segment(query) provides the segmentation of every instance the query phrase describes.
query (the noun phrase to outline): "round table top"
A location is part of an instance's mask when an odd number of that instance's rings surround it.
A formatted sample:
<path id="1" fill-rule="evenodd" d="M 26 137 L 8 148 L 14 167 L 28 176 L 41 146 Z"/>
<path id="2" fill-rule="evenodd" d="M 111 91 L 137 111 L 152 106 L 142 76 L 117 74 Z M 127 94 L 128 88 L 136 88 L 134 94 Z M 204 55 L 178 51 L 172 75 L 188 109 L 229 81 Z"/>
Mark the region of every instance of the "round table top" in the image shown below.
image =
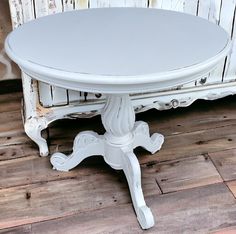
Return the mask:
<path id="1" fill-rule="evenodd" d="M 136 92 L 160 89 L 190 81 L 211 69 L 228 53 L 230 46 L 230 40 L 228 34 L 220 27 L 201 18 L 186 14 L 171 11 L 140 8 L 100 8 L 67 12 L 44 17 L 32 21 L 21 26 L 10 34 L 6 40 L 5 47 L 8 54 L 25 72 L 40 80 L 67 88 L 78 89 L 85 91 L 112 93 L 123 92 Z"/>

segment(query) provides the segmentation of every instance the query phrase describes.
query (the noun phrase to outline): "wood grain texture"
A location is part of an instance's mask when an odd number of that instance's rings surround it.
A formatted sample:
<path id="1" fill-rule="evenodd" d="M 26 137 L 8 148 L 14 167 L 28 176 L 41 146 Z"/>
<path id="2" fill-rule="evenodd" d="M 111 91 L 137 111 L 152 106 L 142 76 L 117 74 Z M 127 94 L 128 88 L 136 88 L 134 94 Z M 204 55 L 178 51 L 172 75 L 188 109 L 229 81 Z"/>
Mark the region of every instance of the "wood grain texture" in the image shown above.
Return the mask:
<path id="1" fill-rule="evenodd" d="M 151 111 L 138 115 L 138 118 L 148 121 L 153 132 L 159 130 L 166 135 L 166 146 L 153 157 L 143 150 L 136 150 L 141 167 L 142 175 L 142 184 L 146 201 L 154 213 L 157 225 L 147 233 L 193 233 L 197 230 L 201 233 L 222 233 L 234 230 L 236 213 L 235 166 L 235 121 L 236 117 L 235 98 L 231 97 L 213 102 L 197 102 L 187 109 L 180 109 L 163 112 Z M 0 139 L 2 143 L 0 147 L 0 215 L 0 233 L 142 233 L 134 215 L 126 180 L 122 172 L 116 172 L 106 165 L 101 157 L 87 159 L 79 166 L 67 173 L 52 170 L 48 158 L 39 158 L 36 147 L 24 138 L 21 120 L 20 107 L 21 93 L 0 95 Z M 90 119 L 58 121 L 51 126 L 49 133 L 51 152 L 59 150 L 70 152 L 74 135 L 79 131 L 91 129 L 104 133 L 100 121 L 100 117 Z M 228 182 L 222 182 L 222 178 Z"/>
<path id="2" fill-rule="evenodd" d="M 152 209 L 156 219 L 157 225 L 148 231 L 148 233 L 165 233 L 170 234 L 174 233 L 178 234 L 187 233 L 200 233 L 208 233 L 223 227 L 228 227 L 235 224 L 236 206 L 234 198 L 228 191 L 225 185 L 221 184 L 215 184 L 217 185 L 212 185 L 164 195 L 160 196 L 152 196 L 147 198 L 147 203 Z M 99 233 L 125 233 L 123 234 L 143 233 L 132 214 L 133 211 L 131 206 L 128 204 L 115 207 L 117 208 L 110 207 L 103 210 L 98 210 L 89 213 L 87 212 L 78 214 L 63 218 L 32 225 L 32 231 L 35 233 L 50 233 L 54 232 L 61 233 L 82 233 L 86 232 L 98 234 Z"/>
<path id="3" fill-rule="evenodd" d="M 234 149 L 230 149 L 232 150 L 228 150 L 212 153 L 209 154 L 209 155 L 214 164 L 221 175 L 224 181 L 236 180 L 236 150 Z"/>
<path id="4" fill-rule="evenodd" d="M 131 203 L 127 185 L 122 181 L 121 183 L 116 176 L 112 176 L 111 172 L 107 171 L 98 174 L 91 171 L 87 178 L 83 176 L 72 178 L 65 180 L 60 180 L 59 186 L 57 186 L 59 181 L 54 181 L 50 182 L 42 181 L 36 184 L 32 184 L 24 186 L 14 187 L 0 190 L 0 210 L 2 214 L 4 211 L 4 217 L 0 217 L 0 228 L 4 228 L 47 220 L 74 214 L 91 210 L 92 209 L 98 209 L 110 206 L 116 206 L 116 204 Z M 150 193 L 145 195 L 159 194 L 158 187 L 150 189 L 150 181 L 148 181 L 148 190 Z M 142 189 L 145 191 L 145 184 Z"/>
<path id="5" fill-rule="evenodd" d="M 231 149 L 235 147 L 235 132 L 233 127 L 236 123 L 236 114 L 234 108 L 235 98 L 233 97 L 213 102 L 197 102 L 190 108 L 174 110 L 163 112 L 154 110 L 143 113 L 137 116 L 137 120 L 144 120 L 148 122 L 151 127 L 151 132 L 159 132 L 165 135 L 167 141 L 164 145 L 162 150 L 153 156 L 148 155 L 144 150 L 137 150 L 140 161 L 144 162 L 169 160 L 186 156 L 198 155 L 211 152 L 221 151 L 227 149 Z M 21 121 L 21 115 L 20 111 L 21 101 L 21 93 L 9 94 L 1 95 L 0 102 L 0 133 L 0 140 L 2 144 L 0 148 L 1 155 L 0 160 L 4 160 L 31 155 L 38 155 L 37 149 L 33 142 L 25 135 Z M 44 136 L 49 140 L 51 153 L 59 150 L 63 152 L 67 152 L 71 150 L 73 139 L 77 133 L 83 130 L 93 130 L 103 134 L 104 130 L 100 121 L 100 116 L 90 119 L 68 120 L 61 120 L 51 125 L 48 132 L 50 137 L 47 136 L 47 132 L 44 132 Z M 10 120 L 11 125 L 7 124 Z"/>
<path id="6" fill-rule="evenodd" d="M 234 180 L 235 181 L 230 181 L 226 183 L 228 187 L 236 199 L 236 181 Z"/>
<path id="7" fill-rule="evenodd" d="M 208 0 L 204 1 L 194 0 L 168 0 L 164 1 L 160 0 L 123 0 L 119 1 L 113 0 L 73 0 L 69 1 L 53 0 L 47 1 L 41 0 L 35 2 L 35 9 L 36 17 L 40 17 L 49 14 L 76 9 L 82 9 L 90 7 L 92 8 L 97 7 L 153 7 L 167 9 L 184 12 L 202 17 L 208 19 L 213 22 L 218 23 L 228 31 L 234 34 L 235 6 L 235 0 L 230 0 L 229 2 L 222 0 Z M 75 95 L 73 91 L 67 91 L 46 85 L 40 82 L 39 86 L 40 90 L 40 97 L 41 103 L 45 106 L 66 105 L 70 102 L 87 99 L 86 95 L 79 96 L 77 92 Z M 234 49 L 233 50 L 226 64 L 222 60 L 222 64 L 211 74 L 197 81 L 196 85 L 201 86 L 203 85 L 222 81 L 222 77 L 225 76 L 225 80 L 232 80 L 235 73 L 235 66 L 233 61 L 235 60 Z M 13 26 L 15 27 L 34 18 L 34 5 L 32 0 L 26 0 L 22 1 L 22 7 L 21 5 L 21 1 L 17 0 L 10 0 L 12 8 L 12 12 Z M 183 86 L 185 88 L 194 87 L 196 82 L 193 82 Z M 97 98 L 93 95 L 88 95 L 94 100 Z M 223 72 L 224 68 L 226 72 Z"/>
<path id="8" fill-rule="evenodd" d="M 198 156 L 194 157 L 191 157 L 178 160 L 170 161 L 150 166 L 149 173 L 155 177 L 163 193 L 167 193 L 175 191 L 187 189 L 195 187 L 198 187 L 206 185 L 211 184 L 222 182 L 222 180 L 219 174 L 210 160 L 205 156 Z"/>

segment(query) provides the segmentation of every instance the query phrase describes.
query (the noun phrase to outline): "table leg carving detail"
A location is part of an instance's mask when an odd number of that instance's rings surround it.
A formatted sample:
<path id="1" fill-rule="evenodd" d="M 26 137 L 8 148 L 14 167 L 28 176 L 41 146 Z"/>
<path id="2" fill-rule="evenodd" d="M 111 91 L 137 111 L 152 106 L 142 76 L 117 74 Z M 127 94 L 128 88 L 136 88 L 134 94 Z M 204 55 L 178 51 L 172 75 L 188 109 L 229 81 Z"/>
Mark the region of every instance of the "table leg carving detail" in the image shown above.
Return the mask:
<path id="1" fill-rule="evenodd" d="M 153 153 L 160 149 L 164 141 L 164 137 L 160 134 L 156 133 L 150 137 L 148 124 L 142 121 L 135 122 L 135 114 L 129 95 L 126 94 L 122 95 L 107 95 L 107 101 L 101 114 L 102 122 L 106 131 L 103 137 L 94 132 L 90 131 L 81 132 L 76 137 L 74 141 L 73 152 L 71 155 L 67 156 L 61 153 L 55 153 L 51 158 L 51 162 L 54 168 L 61 171 L 67 171 L 75 167 L 84 159 L 93 155 L 102 155 L 104 159 L 112 168 L 116 169 L 123 170 L 127 179 L 133 204 L 139 223 L 143 229 L 148 229 L 154 225 L 154 219 L 151 211 L 147 206 L 145 202 L 141 185 L 141 172 L 139 163 L 137 158 L 133 151 L 134 148 L 140 146 Z"/>
<path id="2" fill-rule="evenodd" d="M 50 153 L 49 152 L 48 146 L 46 140 L 42 137 L 41 132 L 43 130 L 47 128 L 48 124 L 47 120 L 45 118 L 41 118 L 33 117 L 31 118 L 26 120 L 24 126 L 25 131 L 28 136 L 39 146 L 40 156 L 46 156 Z"/>
<path id="3" fill-rule="evenodd" d="M 158 151 L 159 151 L 162 146 L 162 145 L 164 142 L 164 137 L 162 134 L 156 133 L 155 133 L 151 136 L 150 136 L 148 124 L 142 121 L 136 121 L 134 127 L 134 139 L 133 148 L 140 146 L 148 151 L 153 154 Z"/>
<path id="4" fill-rule="evenodd" d="M 68 171 L 73 168 L 75 167 L 82 161 L 86 158 L 95 155 L 100 155 L 104 156 L 104 143 L 103 136 L 98 135 L 96 132 L 90 131 L 85 131 L 80 133 L 79 133 L 74 140 L 73 151 L 69 156 L 64 155 L 66 154 L 58 153 L 54 153 L 51 158 L 50 160 L 52 165 L 54 169 L 61 171 Z"/>
<path id="5" fill-rule="evenodd" d="M 127 179 L 133 204 L 137 217 L 138 220 L 140 224 L 143 229 L 147 229 L 153 226 L 154 224 L 154 219 L 151 210 L 147 206 L 144 199 L 143 192 L 141 186 L 141 173 L 140 166 L 135 154 L 131 151 L 129 152 L 125 152 L 124 150 L 123 159 L 123 170 Z"/>

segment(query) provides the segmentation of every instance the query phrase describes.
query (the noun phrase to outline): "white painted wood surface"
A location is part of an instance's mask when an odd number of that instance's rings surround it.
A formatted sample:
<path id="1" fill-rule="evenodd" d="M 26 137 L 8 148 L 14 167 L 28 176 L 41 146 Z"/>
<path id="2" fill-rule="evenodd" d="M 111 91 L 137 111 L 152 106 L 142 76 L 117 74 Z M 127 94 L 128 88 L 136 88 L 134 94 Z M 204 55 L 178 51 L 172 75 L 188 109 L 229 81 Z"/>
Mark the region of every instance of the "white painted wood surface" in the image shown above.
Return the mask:
<path id="1" fill-rule="evenodd" d="M 68 156 L 61 153 L 57 153 L 53 154 L 50 160 L 54 169 L 61 171 L 67 171 L 77 166 L 81 161 L 90 156 L 99 155 L 103 156 L 106 163 L 110 165 L 114 169 L 119 170 L 123 170 L 126 176 L 128 183 L 133 204 L 138 220 L 142 228 L 145 229 L 151 228 L 154 224 L 154 218 L 150 209 L 145 202 L 141 185 L 141 172 L 139 163 L 136 156 L 133 151 L 134 148 L 141 146 L 153 154 L 160 149 L 164 141 L 164 137 L 160 134 L 156 133 L 150 137 L 148 124 L 144 122 L 140 121 L 135 122 L 135 113 L 128 93 L 123 95 L 109 95 L 101 115 L 103 124 L 106 130 L 105 135 L 99 135 L 95 132 L 91 131 L 85 131 L 78 134 L 74 141 L 73 152 Z"/>
<path id="2" fill-rule="evenodd" d="M 164 92 L 140 94 L 133 96 L 133 102 L 136 107 L 136 111 L 143 111 L 152 108 L 156 108 L 162 110 L 180 106 L 188 106 L 197 99 L 215 99 L 236 93 L 236 84 L 235 80 L 236 70 L 236 46 L 234 42 L 232 53 L 228 59 L 227 72 L 225 70 L 224 61 L 211 75 L 202 77 L 199 81 L 190 83 L 174 89 L 164 90 Z M 27 111 L 28 115 L 25 115 L 25 121 L 35 115 L 39 121 L 41 115 L 47 120 L 47 124 L 57 119 L 69 117 L 90 117 L 100 113 L 103 101 L 103 96 L 69 90 L 63 93 L 66 97 L 53 98 L 54 94 L 54 89 L 40 81 L 38 85 L 32 86 L 31 91 L 25 95 L 28 97 L 35 96 L 30 92 L 35 92 L 39 93 L 39 100 L 35 103 L 26 100 L 25 109 L 34 110 L 33 112 Z M 115 0 L 62 0 L 62 7 L 59 6 L 60 10 L 65 11 L 77 9 L 82 9 L 90 7 L 98 7 L 102 5 L 109 6 L 129 6 L 150 7 L 171 9 L 184 12 L 195 15 L 198 14 L 199 7 L 201 7 L 200 12 L 207 12 L 207 9 L 203 9 L 206 4 L 209 8 L 209 1 L 199 0 L 129 0 L 123 1 Z M 49 2 L 54 2 L 47 0 L 9 0 L 13 28 L 16 28 L 25 22 L 31 19 L 35 12 L 37 17 L 43 16 L 49 14 Z M 228 28 L 228 30 L 233 32 L 233 43 L 235 40 L 235 30 L 232 29 L 235 25 L 235 6 L 236 4 L 234 0 L 211 0 L 209 20 Z M 69 105 L 61 105 L 60 100 L 62 100 Z"/>
<path id="3" fill-rule="evenodd" d="M 133 151 L 136 147 L 140 146 L 152 153 L 159 151 L 165 139 L 161 134 L 155 133 L 150 137 L 148 124 L 141 121 L 135 122 L 135 111 L 129 94 L 133 93 L 160 90 L 183 84 L 209 73 L 228 53 L 231 46 L 230 36 L 220 27 L 205 20 L 185 14 L 154 9 L 128 8 L 114 8 L 104 9 L 87 10 L 79 12 L 70 12 L 66 14 L 58 14 L 51 17 L 45 17 L 23 25 L 8 36 L 5 43 L 5 49 L 10 58 L 20 66 L 23 72 L 29 74 L 32 78 L 64 88 L 94 92 L 106 93 L 106 102 L 101 113 L 101 120 L 106 131 L 103 136 L 91 131 L 85 131 L 78 134 L 74 142 L 73 153 L 68 156 L 61 153 L 54 153 L 50 160 L 55 170 L 67 171 L 78 165 L 83 159 L 95 155 L 100 155 L 104 157 L 105 162 L 115 169 L 123 170 L 127 179 L 133 204 L 140 226 L 144 229 L 148 229 L 155 225 L 154 218 L 151 211 L 145 202 L 141 185 L 141 172 L 138 160 Z M 32 138 L 36 136 L 37 141 L 40 137 L 35 134 L 34 121 L 27 121 L 29 133 Z M 65 48 L 61 48 L 61 44 L 65 41 L 68 36 L 71 43 Z M 91 45 L 90 39 L 96 38 L 100 41 Z M 169 31 L 162 27 L 165 21 L 169 26 Z M 83 63 L 85 56 L 91 64 Z M 39 146 L 45 146 L 45 140 L 43 141 Z M 183 31 L 177 30 L 180 24 Z M 41 148 L 40 152 L 45 152 L 45 148 Z M 70 22 L 71 28 L 66 27 Z M 38 125 L 41 129 L 46 126 Z M 29 34 L 31 41 L 27 41 Z M 155 25 L 156 31 L 152 30 Z M 146 36 L 149 40 L 147 45 Z M 205 35 L 204 40 L 201 35 Z"/>
<path id="4" fill-rule="evenodd" d="M 153 7 L 181 11 L 207 18 L 212 21 L 216 19 L 216 23 L 224 22 L 220 24 L 229 31 L 232 30 L 233 24 L 235 18 L 233 13 L 235 9 L 235 0 L 164 0 L 119 0 L 121 1 L 113 0 L 71 0 L 67 1 L 55 0 L 39 0 L 34 2 L 34 0 L 25 0 L 21 1 L 17 0 L 9 0 L 10 4 L 12 16 L 12 21 L 15 27 L 16 27 L 28 20 L 33 16 L 32 8 L 35 8 L 36 17 L 40 17 L 49 14 L 68 10 L 87 8 L 89 5 L 91 8 L 100 7 L 126 7 L 130 6 L 139 7 Z M 40 101 L 43 106 L 50 106 L 63 105 L 86 97 L 87 100 L 93 100 L 97 98 L 93 95 L 81 95 L 72 91 L 65 91 L 55 88 L 50 87 L 47 85 L 40 82 L 39 85 Z M 233 74 L 234 75 L 236 71 L 235 64 L 230 62 L 231 59 L 227 59 L 227 63 L 225 67 L 226 71 L 224 71 L 224 60 L 217 70 L 206 77 L 204 77 L 197 82 L 196 85 L 204 85 L 223 81 L 223 75 L 225 81 L 234 80 Z M 195 82 L 186 85 L 182 88 L 186 88 L 195 86 Z M 233 52 L 229 57 L 233 60 L 236 56 L 233 48 Z M 56 97 L 53 99 L 54 93 Z"/>

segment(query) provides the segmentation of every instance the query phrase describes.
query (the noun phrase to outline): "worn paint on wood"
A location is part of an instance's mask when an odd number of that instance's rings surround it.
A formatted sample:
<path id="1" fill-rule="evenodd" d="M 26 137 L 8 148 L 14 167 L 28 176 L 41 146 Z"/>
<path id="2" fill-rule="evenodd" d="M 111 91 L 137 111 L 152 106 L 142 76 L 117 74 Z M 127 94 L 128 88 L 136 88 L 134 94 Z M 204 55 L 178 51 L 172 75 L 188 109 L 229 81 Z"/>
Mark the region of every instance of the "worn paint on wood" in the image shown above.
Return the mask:
<path id="1" fill-rule="evenodd" d="M 158 154 L 151 156 L 143 151 L 137 150 L 142 168 L 142 182 L 145 198 L 154 213 L 156 224 L 154 228 L 149 230 L 150 233 L 182 233 L 186 232 L 193 233 L 197 230 L 202 233 L 218 233 L 229 230 L 235 225 L 236 208 L 235 203 L 235 182 L 234 178 L 235 166 L 235 127 L 236 121 L 235 97 L 211 102 L 199 102 L 186 109 L 173 110 L 165 112 L 151 111 L 137 116 L 148 122 L 153 132 L 158 129 L 166 135 L 166 146 Z M 125 177 L 122 172 L 116 172 L 107 166 L 101 157 L 97 157 L 85 160 L 81 165 L 67 173 L 52 170 L 48 158 L 39 158 L 36 147 L 23 139 L 23 128 L 20 118 L 19 106 L 22 93 L 10 94 L 0 95 L 0 138 L 6 136 L 4 144 L 0 148 L 0 213 L 4 213 L 4 216 L 0 216 L 0 227 L 13 227 L 9 229 L 2 229 L 0 233 L 10 232 L 15 233 L 51 233 L 59 230 L 65 233 L 102 233 L 114 232 L 133 233 L 142 233 L 134 215 L 127 186 Z M 89 128 L 103 132 L 103 130 L 98 118 L 76 121 L 59 121 L 50 128 L 51 151 L 58 149 L 65 151 L 71 150 L 73 138 L 77 131 Z M 205 151 L 204 155 L 194 155 L 200 150 Z M 229 179 L 228 183 L 222 183 L 221 176 L 224 180 Z M 228 147 L 234 148 L 232 150 L 222 151 Z M 170 136 L 173 140 L 169 141 Z"/>
<path id="2" fill-rule="evenodd" d="M 90 7 L 114 7 L 118 6 L 127 7 L 131 6 L 134 7 L 152 7 L 182 11 L 203 17 L 210 20 L 215 18 L 218 23 L 224 22 L 226 18 L 230 20 L 231 16 L 223 12 L 226 5 L 227 5 L 227 12 L 232 12 L 235 8 L 235 4 L 234 0 L 231 0 L 229 4 L 224 5 L 226 1 L 216 0 L 209 0 L 205 1 L 201 0 L 168 0 L 164 1 L 150 0 L 151 1 L 143 0 L 124 0 L 120 1 L 108 0 L 72 0 L 68 1 L 52 0 L 48 1 L 44 0 L 38 0 L 35 4 L 36 17 L 68 10 L 79 9 Z M 40 97 L 41 103 L 45 106 L 65 105 L 71 101 L 80 100 L 81 98 L 79 95 L 70 94 L 71 91 L 62 91 L 61 89 L 45 87 L 45 84 L 40 84 Z M 33 0 L 22 0 L 22 6 L 18 0 L 10 0 L 13 17 L 13 23 L 16 27 L 29 19 L 32 15 Z M 201 85 L 222 81 L 222 76 L 224 65 L 222 61 L 222 65 L 211 75 L 204 77 L 198 82 L 196 84 Z M 229 65 L 229 58 L 226 67 L 228 76 L 233 74 L 234 65 Z M 195 86 L 195 83 L 184 85 L 184 89 Z M 82 94 L 82 101 L 86 97 Z M 97 98 L 93 94 L 92 100 Z M 221 11 L 221 20 L 218 18 Z M 15 18 L 13 12 L 17 12 Z M 232 28 L 232 21 L 229 26 Z M 235 56 L 231 56 L 233 60 Z M 71 96 L 73 100 L 69 100 Z M 226 23 L 223 23 L 223 28 Z M 53 97 L 55 92 L 55 97 Z"/>
<path id="3" fill-rule="evenodd" d="M 214 185 L 206 186 L 179 192 L 158 196 L 151 196 L 147 198 L 147 202 L 153 209 L 157 224 L 147 232 L 149 233 L 174 233 L 178 234 L 187 233 L 195 233 L 197 229 L 199 233 L 209 233 L 235 225 L 236 205 L 233 197 L 224 184 L 216 184 Z M 64 233 L 126 233 L 132 234 L 143 233 L 132 214 L 133 210 L 130 204 L 121 205 L 113 206 L 103 209 L 94 210 L 93 212 L 78 213 L 71 216 L 65 216 L 61 218 L 47 221 L 42 223 L 36 223 L 31 225 L 31 231 L 35 233 L 51 233 L 59 230 Z M 27 230 L 27 225 L 25 225 L 23 230 Z M 18 231 L 22 230 L 21 226 Z"/>

